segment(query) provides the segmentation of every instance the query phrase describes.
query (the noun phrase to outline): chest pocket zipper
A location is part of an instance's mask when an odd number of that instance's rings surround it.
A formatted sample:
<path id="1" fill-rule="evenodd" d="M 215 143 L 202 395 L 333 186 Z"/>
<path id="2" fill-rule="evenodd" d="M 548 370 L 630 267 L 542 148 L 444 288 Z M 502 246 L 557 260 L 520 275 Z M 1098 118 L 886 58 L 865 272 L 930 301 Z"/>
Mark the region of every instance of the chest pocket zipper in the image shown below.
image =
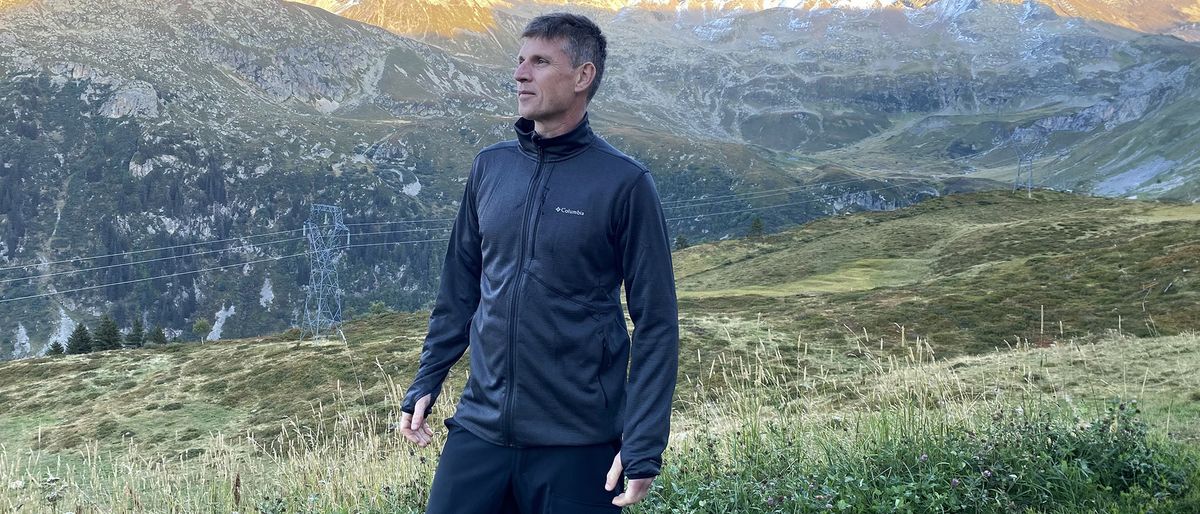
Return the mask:
<path id="1" fill-rule="evenodd" d="M 548 192 L 550 188 L 549 181 L 552 168 L 547 168 L 547 174 L 546 181 L 542 189 L 538 203 L 538 216 L 535 218 L 532 231 L 532 243 L 530 247 L 530 260 L 536 256 L 536 249 L 538 245 L 538 231 L 541 219 L 545 216 L 545 203 Z"/>

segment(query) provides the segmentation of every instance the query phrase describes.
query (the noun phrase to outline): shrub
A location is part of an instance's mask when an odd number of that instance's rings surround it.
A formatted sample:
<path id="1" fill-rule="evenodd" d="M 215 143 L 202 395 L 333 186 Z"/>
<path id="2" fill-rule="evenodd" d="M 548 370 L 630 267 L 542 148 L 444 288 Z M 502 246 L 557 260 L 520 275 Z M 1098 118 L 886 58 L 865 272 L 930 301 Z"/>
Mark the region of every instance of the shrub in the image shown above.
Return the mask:
<path id="1" fill-rule="evenodd" d="M 1085 423 L 1048 409 L 1029 413 L 1023 408 L 996 412 L 982 428 L 936 419 L 937 414 L 892 412 L 867 416 L 855 422 L 837 421 L 823 427 L 797 429 L 796 420 L 785 417 L 749 424 L 731 434 L 701 433 L 688 439 L 673 463 L 668 463 L 653 494 L 658 496 L 639 512 L 981 512 L 985 513 L 1036 512 L 1125 511 L 1121 506 L 1137 500 L 1157 511 L 1175 511 L 1186 494 L 1197 467 L 1179 447 L 1152 441 L 1134 403 L 1115 402 L 1098 416 Z"/>

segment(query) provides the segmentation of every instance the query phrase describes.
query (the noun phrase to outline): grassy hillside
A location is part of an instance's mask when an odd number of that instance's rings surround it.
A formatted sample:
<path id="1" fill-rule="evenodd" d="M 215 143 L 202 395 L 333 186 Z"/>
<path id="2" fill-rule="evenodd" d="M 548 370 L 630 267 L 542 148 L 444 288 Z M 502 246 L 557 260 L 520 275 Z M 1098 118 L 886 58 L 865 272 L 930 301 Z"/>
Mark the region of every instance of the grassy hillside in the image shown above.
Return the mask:
<path id="1" fill-rule="evenodd" d="M 1101 199 L 1038 190 L 1032 198 L 1000 192 L 947 196 L 897 211 L 861 214 L 817 221 L 795 230 L 757 240 L 730 241 L 691 247 L 675 254 L 681 309 L 688 313 L 764 316 L 777 320 L 777 330 L 826 338 L 866 339 L 906 337 L 926 339 L 941 356 L 975 353 L 1027 340 L 1041 344 L 1111 329 L 1142 336 L 1176 333 L 1200 326 L 1200 236 L 1200 206 Z"/>
<path id="2" fill-rule="evenodd" d="M 1131 509 L 1149 495 L 1167 512 L 1177 501 L 1200 501 L 1185 484 L 1200 436 L 1200 347 L 1196 273 L 1200 260 L 1200 206 L 1110 200 L 1037 192 L 1032 199 L 1001 193 L 979 193 L 935 199 L 909 209 L 826 219 L 765 238 L 698 245 L 674 254 L 681 307 L 681 368 L 672 449 L 654 503 L 637 512 L 804 512 L 822 507 L 815 491 L 793 496 L 796 487 L 824 487 L 862 510 L 888 496 L 853 496 L 829 478 L 848 469 L 895 468 L 879 450 L 908 455 L 927 445 L 945 450 L 945 459 L 969 443 L 945 437 L 994 429 L 1020 432 L 1013 409 L 1045 417 L 1044 431 L 1104 448 L 1117 443 L 1088 431 L 1096 423 L 1129 423 L 1127 443 L 1146 453 L 1158 483 L 1124 482 L 1111 493 L 1095 493 L 1092 481 L 1060 476 L 1065 489 L 1039 501 L 1058 501 L 1070 494 L 1075 507 Z M 348 342 L 294 342 L 294 334 L 0 363 L 0 508 L 34 512 L 59 508 L 208 511 L 216 509 L 267 512 L 416 512 L 425 492 L 438 449 L 411 450 L 393 431 L 398 400 L 415 369 L 428 312 L 364 316 L 345 325 Z M 862 477 L 863 488 L 942 494 L 947 483 L 877 482 L 890 473 Z M 1051 479 L 1032 468 L 1002 490 L 1018 505 L 1049 513 L 1013 491 Z M 467 372 L 464 365 L 453 371 L 433 426 L 449 413 Z M 1138 400 L 1138 421 L 1105 411 L 1105 400 Z M 985 479 L 972 494 L 1001 494 Z M 1052 450 L 1009 449 L 997 462 L 1028 451 Z"/>

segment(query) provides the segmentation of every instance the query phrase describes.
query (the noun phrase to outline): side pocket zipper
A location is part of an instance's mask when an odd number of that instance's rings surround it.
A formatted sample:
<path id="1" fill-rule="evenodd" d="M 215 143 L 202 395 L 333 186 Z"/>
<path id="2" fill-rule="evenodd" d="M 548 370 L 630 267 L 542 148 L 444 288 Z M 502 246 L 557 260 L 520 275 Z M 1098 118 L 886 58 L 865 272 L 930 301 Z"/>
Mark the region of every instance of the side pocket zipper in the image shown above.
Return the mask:
<path id="1" fill-rule="evenodd" d="M 607 345 L 607 331 L 602 331 L 603 335 L 601 339 L 601 350 L 602 348 L 601 364 L 598 370 L 596 379 L 600 389 L 604 403 L 605 408 L 608 408 L 608 403 L 607 394 L 603 382 L 603 372 L 610 366 L 610 357 Z"/>

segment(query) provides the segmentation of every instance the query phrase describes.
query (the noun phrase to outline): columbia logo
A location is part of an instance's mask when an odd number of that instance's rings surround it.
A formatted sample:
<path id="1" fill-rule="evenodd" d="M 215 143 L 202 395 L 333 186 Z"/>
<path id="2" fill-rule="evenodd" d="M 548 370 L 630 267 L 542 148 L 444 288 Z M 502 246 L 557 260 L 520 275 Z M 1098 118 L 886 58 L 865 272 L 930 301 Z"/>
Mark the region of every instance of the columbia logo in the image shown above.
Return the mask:
<path id="1" fill-rule="evenodd" d="M 556 207 L 555 212 L 568 214 L 580 216 L 584 216 L 584 212 L 578 210 L 566 209 L 562 207 Z"/>

